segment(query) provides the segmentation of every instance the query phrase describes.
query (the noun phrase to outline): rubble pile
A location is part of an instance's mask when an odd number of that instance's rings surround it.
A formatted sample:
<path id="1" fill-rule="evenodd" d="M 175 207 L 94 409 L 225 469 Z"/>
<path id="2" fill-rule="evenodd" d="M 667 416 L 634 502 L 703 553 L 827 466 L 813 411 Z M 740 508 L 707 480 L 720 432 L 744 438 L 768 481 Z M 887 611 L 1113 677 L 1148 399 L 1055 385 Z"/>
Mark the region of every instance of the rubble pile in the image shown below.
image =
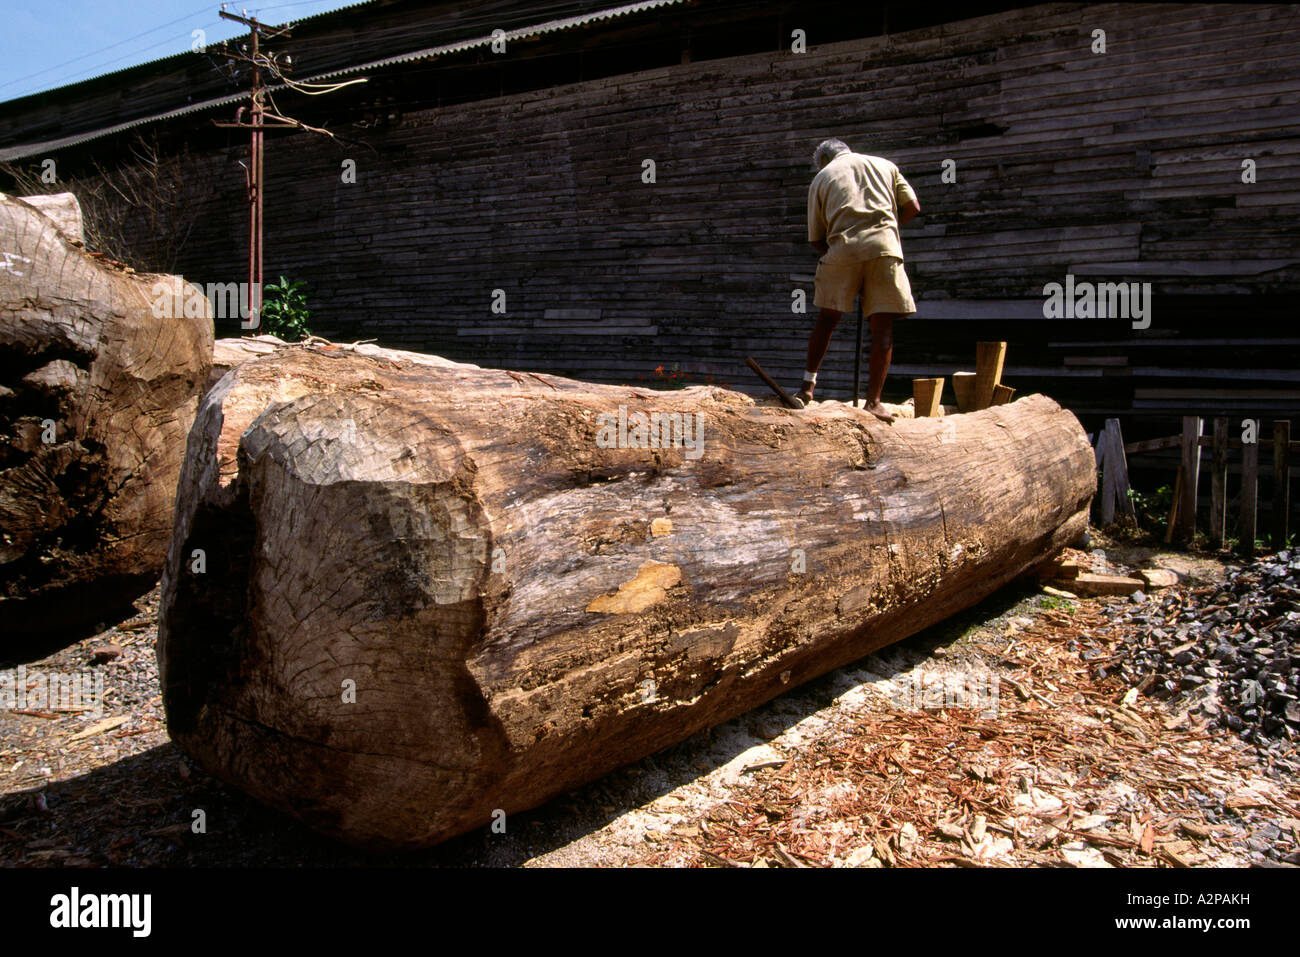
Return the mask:
<path id="1" fill-rule="evenodd" d="M 1224 583 L 1190 590 L 1178 589 L 1148 598 L 1140 593 L 1119 613 L 1116 621 L 1131 624 L 1122 643 L 1108 659 L 1092 661 L 1095 676 L 1118 675 L 1145 695 L 1159 699 L 1173 699 L 1180 695 L 1198 698 L 1200 709 L 1216 723 L 1237 732 L 1242 739 L 1271 750 L 1300 736 L 1300 549 L 1277 553 L 1244 566 L 1228 566 Z"/>

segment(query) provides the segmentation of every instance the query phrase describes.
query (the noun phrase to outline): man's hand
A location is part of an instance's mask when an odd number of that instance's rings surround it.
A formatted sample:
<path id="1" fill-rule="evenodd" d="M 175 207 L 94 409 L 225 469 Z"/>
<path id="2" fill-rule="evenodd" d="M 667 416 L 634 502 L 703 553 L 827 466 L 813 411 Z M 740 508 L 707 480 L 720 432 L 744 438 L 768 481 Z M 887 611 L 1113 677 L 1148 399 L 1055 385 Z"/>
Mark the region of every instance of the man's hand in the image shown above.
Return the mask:
<path id="1" fill-rule="evenodd" d="M 921 213 L 921 207 L 919 201 L 915 200 L 900 207 L 898 215 L 899 226 L 904 225 Z"/>
<path id="2" fill-rule="evenodd" d="M 820 255 L 825 255 L 829 249 L 828 244 L 823 240 L 809 242 L 809 245 Z"/>

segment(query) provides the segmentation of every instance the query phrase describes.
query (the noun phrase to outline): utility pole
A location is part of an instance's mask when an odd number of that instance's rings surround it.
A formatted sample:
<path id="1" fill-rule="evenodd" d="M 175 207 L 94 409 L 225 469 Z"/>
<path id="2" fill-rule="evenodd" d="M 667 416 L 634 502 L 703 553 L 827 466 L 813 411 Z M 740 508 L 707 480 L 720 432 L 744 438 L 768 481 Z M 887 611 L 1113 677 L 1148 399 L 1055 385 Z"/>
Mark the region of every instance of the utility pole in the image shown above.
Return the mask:
<path id="1" fill-rule="evenodd" d="M 282 62 L 276 54 L 263 51 L 258 43 L 261 38 L 290 37 L 288 27 L 270 27 L 247 15 L 246 9 L 240 17 L 223 10 L 218 12 L 222 18 L 243 24 L 250 29 L 249 43 L 244 53 L 231 53 L 224 48 L 218 52 L 232 60 L 247 63 L 251 68 L 251 85 L 248 123 L 241 119 L 246 107 L 240 107 L 233 123 L 213 122 L 218 127 L 249 129 L 251 136 L 250 161 L 247 170 L 247 189 L 250 211 L 248 285 L 248 301 L 249 323 L 240 325 L 247 330 L 260 326 L 263 284 L 263 202 L 264 184 L 263 157 L 264 153 L 263 138 L 265 129 L 296 129 L 335 137 L 329 130 L 312 126 L 282 114 L 270 96 L 263 71 L 272 78 L 275 84 L 306 95 L 324 95 L 354 84 L 368 82 L 365 77 L 339 82 L 321 83 L 289 79 L 283 71 L 292 68 L 292 58 L 286 55 Z M 271 109 L 266 108 L 270 99 Z"/>
<path id="2" fill-rule="evenodd" d="M 250 28 L 248 55 L 242 56 L 223 51 L 225 56 L 251 64 L 250 123 L 240 121 L 241 108 L 234 123 L 215 123 L 222 127 L 248 128 L 251 132 L 250 159 L 247 171 L 247 191 L 250 210 L 248 272 L 248 323 L 242 328 L 255 329 L 260 325 L 263 279 L 263 140 L 265 125 L 265 88 L 262 76 L 262 65 L 266 65 L 278 75 L 279 71 L 273 60 L 260 54 L 259 39 L 263 32 L 269 38 L 291 36 L 286 28 L 271 28 L 246 15 L 240 16 L 222 10 L 218 12 L 222 18 L 241 23 Z"/>

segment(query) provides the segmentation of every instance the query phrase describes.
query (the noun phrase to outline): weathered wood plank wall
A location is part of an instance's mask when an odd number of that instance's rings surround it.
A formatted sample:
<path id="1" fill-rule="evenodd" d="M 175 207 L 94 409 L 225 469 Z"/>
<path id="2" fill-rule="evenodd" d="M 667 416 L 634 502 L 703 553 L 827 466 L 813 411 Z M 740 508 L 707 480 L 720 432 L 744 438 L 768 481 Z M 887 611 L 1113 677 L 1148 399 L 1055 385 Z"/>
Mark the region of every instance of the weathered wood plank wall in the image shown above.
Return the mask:
<path id="1" fill-rule="evenodd" d="M 268 268 L 311 281 L 322 329 L 482 363 L 622 381 L 675 362 L 744 383 L 740 359 L 750 353 L 785 378 L 800 372 L 808 317 L 791 314 L 792 289 L 807 288 L 814 263 L 803 238 L 808 156 L 817 139 L 832 134 L 897 161 L 922 197 L 924 215 L 905 231 L 905 248 L 922 311 L 900 334 L 893 386 L 905 394 L 907 378 L 969 365 L 977 338 L 1010 339 L 1007 381 L 1062 396 L 1090 417 L 1143 409 L 1173 417 L 1194 406 L 1213 413 L 1232 402 L 1265 412 L 1300 412 L 1296 386 L 1300 340 L 1290 327 L 1300 268 L 1300 7 L 1049 4 L 892 36 L 679 66 L 406 115 L 369 153 L 299 136 L 276 141 L 268 157 Z M 1071 271 L 1091 281 L 1150 280 L 1154 296 L 1150 329 L 1137 331 L 1129 320 L 1041 319 L 1042 287 Z M 188 275 L 237 278 L 242 265 L 241 211 L 234 193 L 207 217 L 216 227 L 190 245 Z M 835 341 L 823 381 L 846 388 L 851 370 L 851 330 Z M 340 182 L 341 159 L 357 160 L 357 183 Z M 1242 182 L 1242 159 L 1255 160 L 1257 183 Z M 1091 51 L 1093 29 L 1106 30 L 1106 53 Z M 943 160 L 956 161 L 956 183 L 941 182 Z M 656 161 L 657 183 L 641 182 L 645 159 Z M 491 312 L 494 288 L 505 292 L 505 315 Z"/>
<path id="2" fill-rule="evenodd" d="M 374 150 L 298 135 L 273 138 L 267 154 L 267 271 L 309 280 L 320 331 L 469 361 L 624 382 L 672 363 L 753 389 L 740 360 L 751 353 L 783 379 L 799 377 L 810 316 L 791 314 L 792 291 L 810 288 L 814 261 L 803 240 L 809 153 L 818 139 L 831 134 L 898 162 L 921 196 L 925 213 L 903 233 L 920 313 L 900 328 L 888 396 L 908 395 L 908 377 L 971 368 L 977 339 L 1010 341 L 1005 379 L 1021 391 L 1046 391 L 1072 406 L 1092 429 L 1107 415 L 1125 415 L 1126 438 L 1173 433 L 1183 412 L 1300 416 L 1300 337 L 1293 325 L 1300 275 L 1300 7 L 1293 5 L 1047 4 L 885 36 L 811 46 L 806 54 L 768 53 L 689 63 L 432 109 L 401 110 L 400 92 L 429 77 L 451 92 L 457 75 L 416 63 L 375 79 L 375 88 L 399 95 L 397 124 L 365 134 Z M 234 282 L 244 278 L 245 214 L 235 148 L 194 161 L 231 178 L 231 190 L 204 210 L 180 268 L 195 281 Z M 1149 280 L 1154 294 L 1150 328 L 1136 331 L 1126 319 L 1044 320 L 1042 286 L 1070 273 L 1090 281 Z M 827 395 L 843 394 L 851 382 L 852 323 L 835 340 L 822 377 Z M 357 162 L 357 183 L 341 182 L 340 163 Z M 641 182 L 644 159 L 656 161 L 657 183 Z M 1095 29 L 1106 30 L 1106 53 L 1091 52 Z M 506 293 L 506 313 L 492 313 L 493 289 Z M 1257 164 L 1255 184 L 1241 181 L 1246 158 Z M 956 162 L 956 182 L 941 180 L 943 160 Z"/>
<path id="3" fill-rule="evenodd" d="M 300 78 L 420 49 L 488 35 L 494 29 L 510 30 L 546 21 L 590 13 L 611 6 L 606 0 L 473 0 L 388 0 L 335 15 L 316 16 L 292 29 L 288 37 L 276 37 L 272 49 L 292 59 L 294 75 Z M 203 52 L 163 58 L 148 64 L 125 68 L 46 93 L 39 93 L 0 104 L 0 145 L 39 142 L 83 133 L 246 91 L 247 77 L 232 70 L 228 61 L 217 52 L 221 44 L 211 43 Z M 216 21 L 216 13 L 201 14 L 184 25 L 185 31 Z M 267 24 L 277 13 L 291 14 L 294 10 L 274 7 L 260 15 Z"/>

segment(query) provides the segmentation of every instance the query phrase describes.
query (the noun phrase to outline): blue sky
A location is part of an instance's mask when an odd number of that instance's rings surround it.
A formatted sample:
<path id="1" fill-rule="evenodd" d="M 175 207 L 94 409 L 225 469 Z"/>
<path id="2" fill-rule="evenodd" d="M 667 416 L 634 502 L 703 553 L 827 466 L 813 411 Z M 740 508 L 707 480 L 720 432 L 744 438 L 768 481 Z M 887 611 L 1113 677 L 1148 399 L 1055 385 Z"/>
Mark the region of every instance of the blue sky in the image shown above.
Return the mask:
<path id="1" fill-rule="evenodd" d="M 247 29 L 219 17 L 220 0 L 204 4 L 196 0 L 145 0 L 136 3 L 113 0 L 0 0 L 0 102 L 36 93 L 191 49 L 194 29 L 203 29 L 208 44 L 245 33 Z M 269 0 L 261 6 L 244 0 L 233 0 L 224 4 L 231 13 L 246 12 L 264 22 L 276 24 L 352 5 L 357 0 Z"/>

